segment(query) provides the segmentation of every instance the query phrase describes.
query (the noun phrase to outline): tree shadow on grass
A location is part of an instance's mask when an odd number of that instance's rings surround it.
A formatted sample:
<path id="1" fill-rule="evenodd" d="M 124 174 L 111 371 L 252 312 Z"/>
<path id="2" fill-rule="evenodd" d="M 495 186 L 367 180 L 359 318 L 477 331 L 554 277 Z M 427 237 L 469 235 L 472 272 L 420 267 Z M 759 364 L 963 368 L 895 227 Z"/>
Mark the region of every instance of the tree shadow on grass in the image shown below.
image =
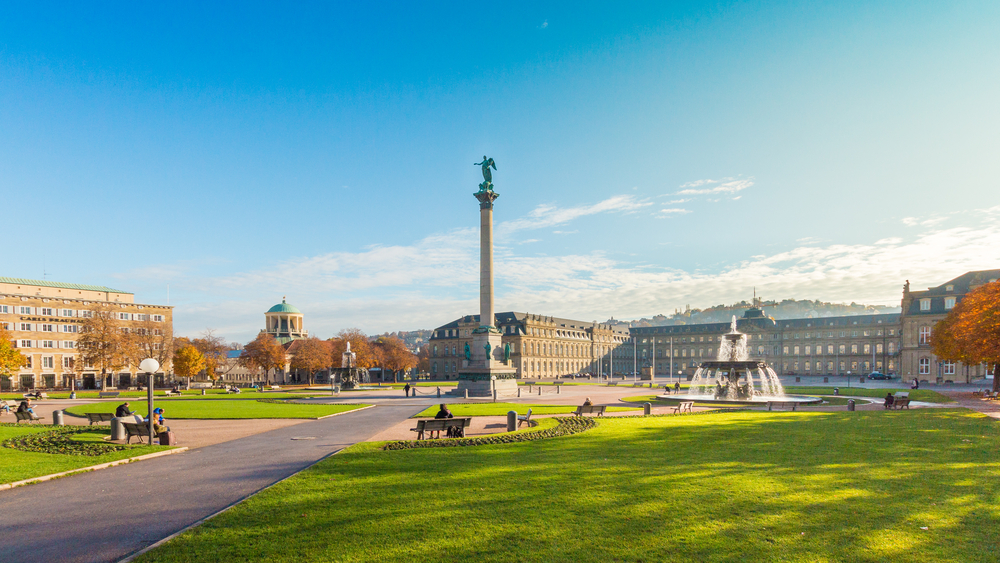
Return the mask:
<path id="1" fill-rule="evenodd" d="M 700 416 L 605 419 L 597 429 L 569 437 L 513 445 L 389 452 L 373 451 L 345 452 L 280 485 L 168 547 L 162 557 L 190 555 L 287 560 L 380 561 L 738 561 L 995 561 L 997 554 L 992 532 L 1000 520 L 997 510 L 1000 436 L 996 422 L 966 411 L 937 409 L 908 412 L 801 413 L 747 412 Z"/>

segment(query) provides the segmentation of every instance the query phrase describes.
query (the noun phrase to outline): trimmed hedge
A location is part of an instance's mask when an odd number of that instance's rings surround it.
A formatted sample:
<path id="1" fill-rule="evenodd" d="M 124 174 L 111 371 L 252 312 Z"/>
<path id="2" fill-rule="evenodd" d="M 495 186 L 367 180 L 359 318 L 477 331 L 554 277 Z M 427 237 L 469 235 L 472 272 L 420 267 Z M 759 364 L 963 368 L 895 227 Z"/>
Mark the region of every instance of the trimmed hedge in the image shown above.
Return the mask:
<path id="1" fill-rule="evenodd" d="M 530 441 L 574 434 L 588 430 L 597 426 L 597 422 L 594 418 L 574 417 L 560 418 L 557 426 L 541 430 L 518 433 L 504 433 L 481 437 L 471 438 L 428 440 L 400 441 L 390 442 L 384 446 L 382 450 L 397 450 L 421 448 L 474 446 L 496 444 L 504 444 Z"/>
<path id="2" fill-rule="evenodd" d="M 105 454 L 128 449 L 125 445 L 96 442 L 77 441 L 72 439 L 73 435 L 93 432 L 93 429 L 87 428 L 60 427 L 46 432 L 25 435 L 9 439 L 0 444 L 4 447 L 30 452 L 79 456 L 99 456 Z"/>

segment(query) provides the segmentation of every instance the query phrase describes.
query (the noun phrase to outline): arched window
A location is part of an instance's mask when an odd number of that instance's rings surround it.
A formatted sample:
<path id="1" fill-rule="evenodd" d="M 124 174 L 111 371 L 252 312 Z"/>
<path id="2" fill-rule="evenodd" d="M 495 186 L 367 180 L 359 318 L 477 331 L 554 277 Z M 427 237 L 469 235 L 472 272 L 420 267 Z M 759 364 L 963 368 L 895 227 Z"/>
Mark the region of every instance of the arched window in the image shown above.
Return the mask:
<path id="1" fill-rule="evenodd" d="M 931 328 L 928 326 L 922 326 L 919 330 L 919 344 L 929 344 L 931 335 Z"/>
<path id="2" fill-rule="evenodd" d="M 919 375 L 928 375 L 930 372 L 930 360 L 927 358 L 919 358 Z"/>

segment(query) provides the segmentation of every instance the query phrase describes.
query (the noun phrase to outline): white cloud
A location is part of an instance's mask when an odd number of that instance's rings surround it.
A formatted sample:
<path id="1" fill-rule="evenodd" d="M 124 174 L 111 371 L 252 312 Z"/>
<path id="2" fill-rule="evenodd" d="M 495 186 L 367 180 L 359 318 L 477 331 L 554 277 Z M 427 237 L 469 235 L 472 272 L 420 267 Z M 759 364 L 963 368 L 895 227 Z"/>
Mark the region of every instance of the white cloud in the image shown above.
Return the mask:
<path id="1" fill-rule="evenodd" d="M 618 195 L 590 205 L 562 208 L 552 205 L 539 205 L 525 217 L 499 223 L 496 228 L 498 237 L 506 236 L 516 231 L 528 229 L 535 229 L 562 225 L 580 217 L 609 212 L 618 213 L 634 212 L 652 204 L 645 200 L 638 199 L 631 195 Z"/>
<path id="2" fill-rule="evenodd" d="M 663 208 L 657 212 L 656 217 L 659 218 L 667 218 L 675 216 L 680 215 L 691 213 L 691 211 L 687 209 L 681 208 Z"/>
<path id="3" fill-rule="evenodd" d="M 677 195 L 695 195 L 718 194 L 732 194 L 748 188 L 754 185 L 753 179 L 744 179 L 724 178 L 721 180 L 712 180 L 708 179 L 691 182 L 682 185 L 680 191 L 676 192 Z M 703 188 L 700 186 L 709 186 Z"/>
<path id="4" fill-rule="evenodd" d="M 549 25 L 547 20 L 546 20 L 541 24 L 539 25 L 539 29 L 546 29 L 548 26 Z"/>
<path id="5" fill-rule="evenodd" d="M 970 270 L 1000 267 L 1000 225 L 996 220 L 1000 207 L 960 215 L 952 220 L 959 226 L 932 226 L 915 235 L 885 238 L 867 244 L 820 244 L 816 239 L 802 239 L 786 251 L 754 256 L 712 271 L 685 271 L 650 263 L 618 261 L 598 252 L 548 256 L 523 256 L 499 244 L 495 256 L 498 310 L 530 311 L 584 320 L 637 317 L 669 312 L 688 303 L 702 306 L 745 299 L 754 285 L 769 298 L 816 298 L 832 301 L 897 304 L 903 280 L 910 279 L 916 288 L 937 284 Z M 353 325 L 369 332 L 433 327 L 478 310 L 479 253 L 477 229 L 464 229 L 430 236 L 407 245 L 371 247 L 354 252 L 338 252 L 311 257 L 291 258 L 264 269 L 218 277 L 200 277 L 187 270 L 174 286 L 176 333 L 195 334 L 210 326 L 229 339 L 248 341 L 261 328 L 264 311 L 284 295 L 305 313 L 306 329 L 324 338 Z M 538 222 L 560 223 L 601 211 L 626 212 L 648 205 L 641 201 L 602 203 L 565 210 L 550 206 L 531 212 Z M 177 270 L 168 266 L 161 271 L 177 275 Z"/>

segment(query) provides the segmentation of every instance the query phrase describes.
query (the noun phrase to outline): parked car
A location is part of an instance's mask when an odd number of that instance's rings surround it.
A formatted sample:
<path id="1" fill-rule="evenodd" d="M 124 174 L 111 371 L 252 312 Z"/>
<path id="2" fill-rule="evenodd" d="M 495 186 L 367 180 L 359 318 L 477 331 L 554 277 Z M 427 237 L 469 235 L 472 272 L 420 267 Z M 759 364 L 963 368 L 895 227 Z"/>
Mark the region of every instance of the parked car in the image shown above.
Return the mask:
<path id="1" fill-rule="evenodd" d="M 891 380 L 893 376 L 889 375 L 883 374 L 879 372 L 872 372 L 866 377 L 870 380 Z"/>

